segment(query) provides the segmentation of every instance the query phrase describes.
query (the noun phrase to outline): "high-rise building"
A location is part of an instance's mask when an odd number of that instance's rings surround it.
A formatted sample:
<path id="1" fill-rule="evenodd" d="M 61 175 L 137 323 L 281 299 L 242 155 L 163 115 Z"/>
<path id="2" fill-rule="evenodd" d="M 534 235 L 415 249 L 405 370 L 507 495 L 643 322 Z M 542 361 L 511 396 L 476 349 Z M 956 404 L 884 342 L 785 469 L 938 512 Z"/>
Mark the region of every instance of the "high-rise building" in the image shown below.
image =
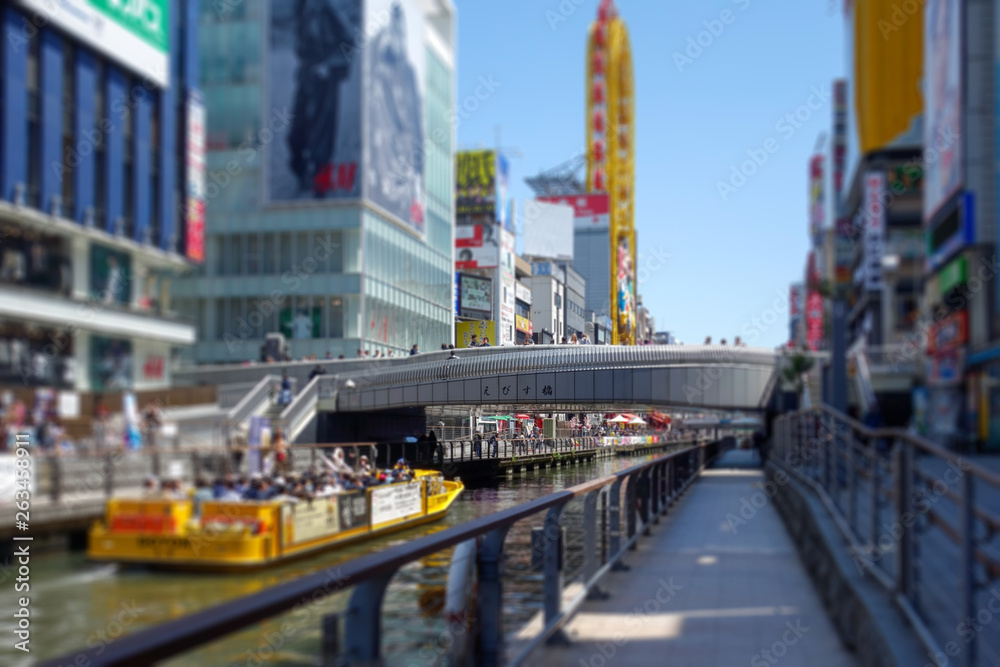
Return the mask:
<path id="1" fill-rule="evenodd" d="M 207 237 L 205 270 L 178 290 L 185 311 L 201 323 L 195 357 L 200 363 L 257 359 L 267 334 L 284 334 L 292 357 L 356 356 L 359 350 L 403 353 L 416 344 L 424 351 L 451 340 L 453 321 L 454 122 L 455 10 L 450 0 L 336 0 L 305 4 L 294 0 L 243 0 L 216 13 L 204 2 L 201 70 L 208 110 Z"/>
<path id="2" fill-rule="evenodd" d="M 171 278 L 202 258 L 202 229 L 198 206 L 202 110 L 198 88 L 198 0 L 149 1 L 139 21 L 121 3 L 93 2 L 55 3 L 42 0 L 16 0 L 0 5 L 3 41 L 0 71 L 0 143 L 4 150 L 0 165 L 0 373 L 5 384 L 55 386 L 80 392 L 155 389 L 169 386 L 173 350 L 194 343 L 195 328 L 175 317 L 171 296 Z"/>

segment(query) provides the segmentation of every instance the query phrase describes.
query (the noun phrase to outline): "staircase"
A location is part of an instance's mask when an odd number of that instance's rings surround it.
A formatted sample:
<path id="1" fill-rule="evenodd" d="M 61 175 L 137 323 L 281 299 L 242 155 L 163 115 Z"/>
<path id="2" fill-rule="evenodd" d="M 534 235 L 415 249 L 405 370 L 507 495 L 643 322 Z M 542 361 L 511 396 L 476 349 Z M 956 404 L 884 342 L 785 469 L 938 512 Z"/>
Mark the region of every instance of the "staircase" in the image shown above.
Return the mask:
<path id="1" fill-rule="evenodd" d="M 267 408 L 260 413 L 260 415 L 268 419 L 272 433 L 274 432 L 276 426 L 284 428 L 284 425 L 280 423 L 281 421 L 281 414 L 287 406 L 280 403 L 275 399 Z"/>

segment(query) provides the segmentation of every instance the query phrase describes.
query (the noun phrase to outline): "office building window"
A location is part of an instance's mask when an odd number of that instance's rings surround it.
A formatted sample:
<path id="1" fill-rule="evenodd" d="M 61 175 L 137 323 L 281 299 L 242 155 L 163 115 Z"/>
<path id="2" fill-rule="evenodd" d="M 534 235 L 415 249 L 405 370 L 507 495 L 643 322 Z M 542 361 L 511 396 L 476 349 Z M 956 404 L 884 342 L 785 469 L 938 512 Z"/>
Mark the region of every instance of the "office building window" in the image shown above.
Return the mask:
<path id="1" fill-rule="evenodd" d="M 262 236 L 261 247 L 262 245 L 262 273 L 265 275 L 272 275 L 276 273 L 277 265 L 277 251 L 275 244 L 276 234 L 272 233 L 264 233 Z"/>
<path id="2" fill-rule="evenodd" d="M 76 105 L 74 92 L 76 83 L 75 70 L 75 49 L 69 41 L 64 41 L 62 108 L 62 169 L 60 175 L 61 181 L 60 186 L 62 213 L 63 217 L 71 217 L 74 209 L 75 191 L 75 180 L 72 166 L 66 162 L 69 156 L 73 154 L 74 148 L 74 129 Z"/>
<path id="3" fill-rule="evenodd" d="M 246 275 L 255 276 L 260 274 L 261 262 L 261 252 L 259 234 L 255 233 L 250 233 L 247 237 L 246 260 Z"/>
<path id="4" fill-rule="evenodd" d="M 28 165 L 26 201 L 27 205 L 36 208 L 40 208 L 41 155 L 40 126 L 40 72 L 40 33 L 36 30 L 29 36 L 27 64 L 28 125 L 27 145 L 28 153 Z"/>
<path id="5" fill-rule="evenodd" d="M 105 147 L 104 134 L 101 127 L 106 117 L 106 108 L 105 83 L 106 73 L 104 65 L 100 59 L 95 59 L 95 79 L 94 112 L 95 125 L 93 129 L 94 173 L 94 196 L 93 201 L 95 202 L 94 223 L 98 226 L 103 226 L 106 207 L 106 192 L 107 188 Z"/>
<path id="6" fill-rule="evenodd" d="M 134 238 L 134 211 L 135 195 L 134 162 L 135 152 L 134 115 L 131 100 L 121 99 L 122 107 L 122 125 L 124 150 L 123 161 L 123 216 L 124 220 L 123 233 L 126 238 Z M 132 80 L 126 76 L 124 90 L 131 91 Z"/>
<path id="7" fill-rule="evenodd" d="M 163 98 L 162 94 L 157 94 L 154 98 L 151 110 L 150 129 L 150 184 L 149 188 L 150 202 L 149 235 L 150 243 L 159 246 L 161 195 L 159 172 L 160 148 L 159 140 L 161 107 Z"/>

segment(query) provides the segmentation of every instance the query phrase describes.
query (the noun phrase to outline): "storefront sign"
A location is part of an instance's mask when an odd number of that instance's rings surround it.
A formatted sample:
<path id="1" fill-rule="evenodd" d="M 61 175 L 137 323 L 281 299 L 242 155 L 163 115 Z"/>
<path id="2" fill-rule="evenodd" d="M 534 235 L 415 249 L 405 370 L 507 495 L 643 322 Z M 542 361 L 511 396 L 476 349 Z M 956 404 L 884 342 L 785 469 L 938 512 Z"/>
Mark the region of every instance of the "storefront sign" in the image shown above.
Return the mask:
<path id="1" fill-rule="evenodd" d="M 814 291 L 809 293 L 806 306 L 806 315 L 807 345 L 811 351 L 815 351 L 819 349 L 823 340 L 823 317 L 824 313 L 823 302 L 823 296 L 819 293 Z"/>
<path id="2" fill-rule="evenodd" d="M 968 310 L 962 310 L 951 315 L 934 326 L 929 337 L 928 351 L 941 351 L 964 345 L 968 340 Z"/>
<path id="3" fill-rule="evenodd" d="M 962 382 L 965 359 L 965 353 L 962 347 L 938 352 L 931 360 L 927 383 L 932 386 L 951 386 Z"/>
<path id="4" fill-rule="evenodd" d="M 515 285 L 515 295 L 516 299 L 521 301 L 528 305 L 531 305 L 532 299 L 531 290 L 518 281 Z"/>
<path id="5" fill-rule="evenodd" d="M 515 319 L 515 326 L 518 331 L 526 332 L 526 333 L 531 331 L 531 321 L 527 318 L 516 314 Z"/>
<path id="6" fill-rule="evenodd" d="M 967 258 L 963 256 L 955 259 L 944 267 L 939 274 L 939 282 L 941 293 L 946 294 L 953 289 L 966 284 L 968 277 L 968 263 Z"/>
<path id="7" fill-rule="evenodd" d="M 163 379 L 164 373 L 165 360 L 164 357 L 151 355 L 147 357 L 143 367 L 143 375 L 145 379 Z"/>
<path id="8" fill-rule="evenodd" d="M 972 193 L 965 193 L 960 200 L 960 206 L 928 231 L 928 248 L 926 264 L 926 271 L 933 271 L 947 262 L 961 249 L 975 242 L 974 198 Z"/>
<path id="9" fill-rule="evenodd" d="M 407 484 L 396 484 L 391 486 L 376 488 L 371 491 L 371 523 L 373 527 L 389 522 L 401 520 L 422 513 L 422 507 L 421 482 L 414 482 Z"/>
<path id="10" fill-rule="evenodd" d="M 885 254 L 885 213 L 884 198 L 886 178 L 884 172 L 869 172 L 864 179 L 864 197 L 862 222 L 864 231 L 864 265 L 865 289 L 871 291 L 879 290 L 882 286 L 882 269 L 881 264 L 882 258 Z"/>

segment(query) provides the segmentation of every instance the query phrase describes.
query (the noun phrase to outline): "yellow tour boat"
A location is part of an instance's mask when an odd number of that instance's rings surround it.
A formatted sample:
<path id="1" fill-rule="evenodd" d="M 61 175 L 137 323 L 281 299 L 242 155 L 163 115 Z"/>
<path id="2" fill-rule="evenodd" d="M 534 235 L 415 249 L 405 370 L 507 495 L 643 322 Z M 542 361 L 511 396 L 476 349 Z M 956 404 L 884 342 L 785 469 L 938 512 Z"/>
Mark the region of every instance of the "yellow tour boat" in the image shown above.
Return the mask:
<path id="1" fill-rule="evenodd" d="M 460 480 L 446 481 L 438 471 L 414 470 L 412 481 L 378 485 L 364 489 L 294 502 L 285 500 L 224 502 L 220 501 L 202 501 L 200 516 L 195 516 L 192 500 L 114 498 L 108 502 L 104 519 L 96 522 L 89 532 L 88 557 L 94 560 L 141 564 L 185 570 L 241 570 L 269 565 L 437 520 L 443 517 L 465 487 Z"/>

